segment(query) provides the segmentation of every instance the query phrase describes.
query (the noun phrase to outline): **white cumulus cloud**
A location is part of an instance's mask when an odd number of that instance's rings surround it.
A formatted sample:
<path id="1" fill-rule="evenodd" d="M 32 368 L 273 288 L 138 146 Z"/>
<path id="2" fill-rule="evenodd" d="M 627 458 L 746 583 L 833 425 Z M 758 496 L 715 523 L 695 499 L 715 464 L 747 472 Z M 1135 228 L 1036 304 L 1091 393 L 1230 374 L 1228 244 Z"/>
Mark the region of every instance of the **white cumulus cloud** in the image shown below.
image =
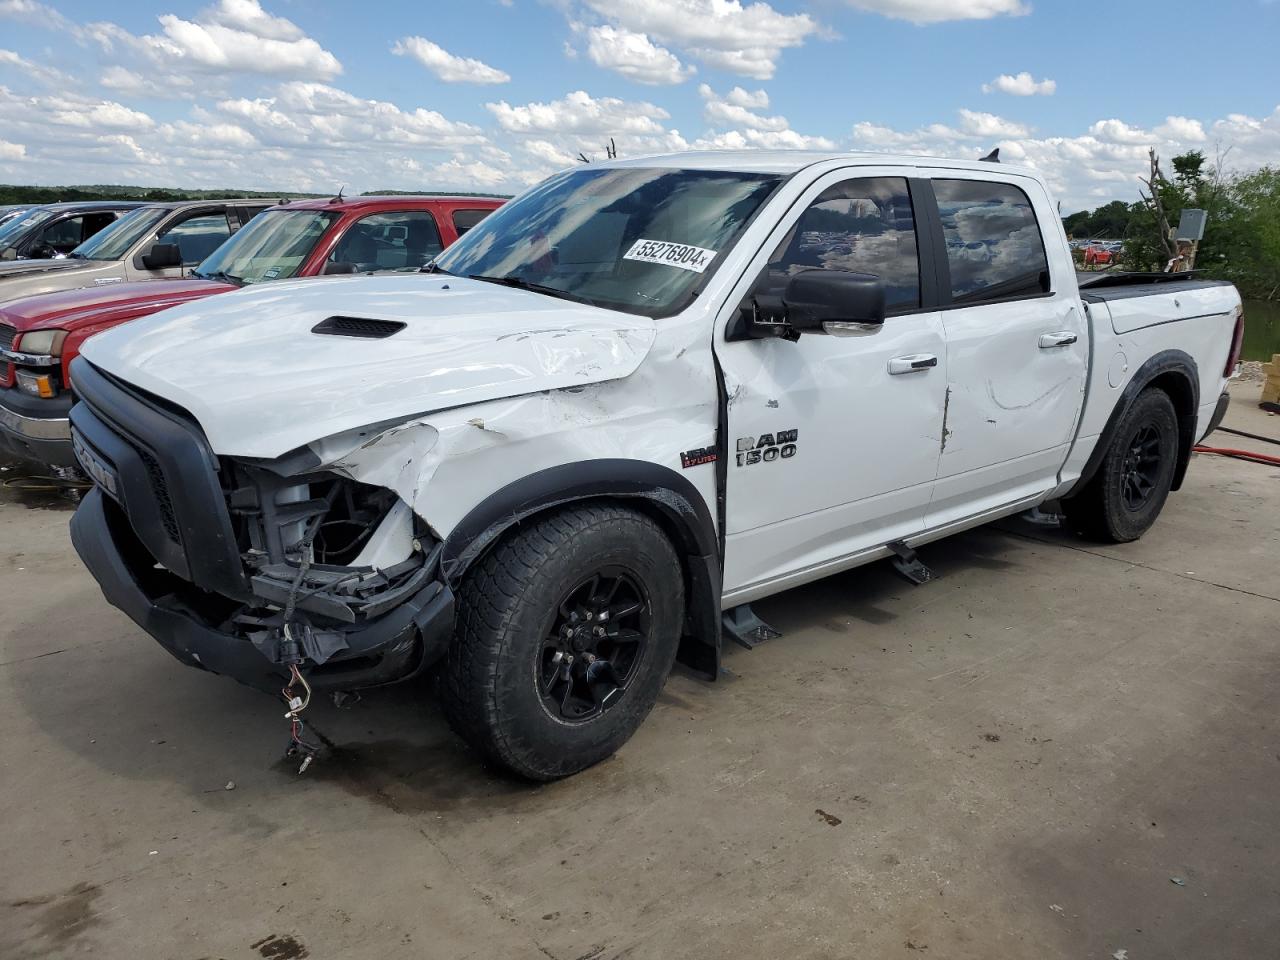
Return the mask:
<path id="1" fill-rule="evenodd" d="M 1163 124 L 1156 127 L 1154 132 L 1159 136 L 1167 140 L 1191 143 L 1204 143 L 1207 139 L 1202 123 L 1198 120 L 1181 116 L 1168 116 Z"/>
<path id="2" fill-rule="evenodd" d="M 1090 128 L 1089 132 L 1101 141 L 1120 144 L 1150 144 L 1154 139 L 1151 134 L 1118 119 L 1105 119 L 1094 123 Z"/>
<path id="3" fill-rule="evenodd" d="M 1028 14 L 1032 7 L 1024 0 L 846 0 L 850 5 L 863 11 L 920 24 L 959 20 L 979 20 L 1002 16 L 1020 16 Z"/>
<path id="4" fill-rule="evenodd" d="M 998 92 L 1018 96 L 1052 95 L 1056 92 L 1057 82 L 1047 78 L 1039 81 L 1035 80 L 1031 73 L 1023 71 L 1015 75 L 1002 74 L 989 83 L 982 86 L 983 93 L 991 93 Z"/>
<path id="5" fill-rule="evenodd" d="M 773 76 L 783 50 L 799 46 L 819 30 L 819 23 L 807 14 L 783 14 L 764 2 L 743 3 L 738 0 L 664 0 L 660 3 L 649 0 L 585 0 L 587 6 L 614 26 L 645 35 L 675 47 L 687 55 L 711 66 L 758 79 L 768 79 Z"/>
<path id="6" fill-rule="evenodd" d="M 449 83 L 502 84 L 510 81 L 510 75 L 477 59 L 460 57 L 450 53 L 437 44 L 420 36 L 408 36 L 397 41 L 392 48 L 393 54 L 412 57 L 442 80 Z"/>
<path id="7" fill-rule="evenodd" d="M 607 25 L 601 25 L 587 29 L 587 54 L 596 65 L 616 72 L 639 83 L 651 85 L 675 85 L 683 82 L 696 72 L 694 67 L 684 65 L 677 56 L 667 49 L 654 43 L 645 34 Z"/>

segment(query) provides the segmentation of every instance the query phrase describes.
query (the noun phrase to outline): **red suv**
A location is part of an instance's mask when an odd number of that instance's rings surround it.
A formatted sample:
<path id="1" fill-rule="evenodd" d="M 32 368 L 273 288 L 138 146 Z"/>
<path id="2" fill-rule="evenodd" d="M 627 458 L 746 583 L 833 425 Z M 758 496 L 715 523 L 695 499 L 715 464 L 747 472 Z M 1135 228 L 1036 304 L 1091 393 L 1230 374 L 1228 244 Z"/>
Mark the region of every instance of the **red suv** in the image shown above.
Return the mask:
<path id="1" fill-rule="evenodd" d="M 0 306 L 0 452 L 56 466 L 75 467 L 67 418 L 72 401 L 69 365 L 87 338 L 110 327 L 183 303 L 235 290 L 244 285 L 290 278 L 419 269 L 503 202 L 500 198 L 387 196 L 288 202 L 259 213 L 190 273 L 190 278 L 117 283 L 19 299 Z"/>

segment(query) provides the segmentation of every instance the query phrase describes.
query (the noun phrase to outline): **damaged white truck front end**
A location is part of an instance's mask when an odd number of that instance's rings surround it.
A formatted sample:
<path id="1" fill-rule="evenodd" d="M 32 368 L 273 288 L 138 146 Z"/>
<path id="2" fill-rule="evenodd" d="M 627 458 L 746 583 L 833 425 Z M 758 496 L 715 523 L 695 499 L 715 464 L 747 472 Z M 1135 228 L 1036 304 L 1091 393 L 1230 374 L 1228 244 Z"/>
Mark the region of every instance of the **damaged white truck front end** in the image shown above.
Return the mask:
<path id="1" fill-rule="evenodd" d="M 682 156 L 588 165 L 553 177 L 495 212 L 419 274 L 272 283 L 157 314 L 91 340 L 72 367 L 79 401 L 70 413 L 77 457 L 96 483 L 71 521 L 74 545 L 110 600 L 182 661 L 269 691 L 284 689 L 298 748 L 311 757 L 298 726 L 307 688 L 353 689 L 404 680 L 440 663 L 444 710 L 454 728 L 494 763 L 535 780 L 565 776 L 609 756 L 639 727 L 677 658 L 714 679 L 723 632 L 748 646 L 770 632 L 746 605 L 790 587 L 892 555 L 921 579 L 914 546 L 1057 497 L 1078 532 L 1119 543 L 1142 535 L 1182 480 L 1193 444 L 1221 419 L 1242 330 L 1238 295 L 1229 285 L 1189 278 L 1114 277 L 1081 293 L 1053 201 L 1038 175 L 980 162 L 748 153 Z"/>

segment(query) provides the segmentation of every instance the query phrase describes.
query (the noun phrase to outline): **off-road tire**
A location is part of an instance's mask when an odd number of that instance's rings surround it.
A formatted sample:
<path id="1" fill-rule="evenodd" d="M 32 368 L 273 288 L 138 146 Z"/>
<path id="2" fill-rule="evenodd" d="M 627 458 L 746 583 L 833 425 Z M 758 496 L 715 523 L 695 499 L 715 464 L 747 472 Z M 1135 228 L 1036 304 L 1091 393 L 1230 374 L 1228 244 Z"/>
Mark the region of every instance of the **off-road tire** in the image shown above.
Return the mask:
<path id="1" fill-rule="evenodd" d="M 1142 392 L 1122 418 L 1095 474 L 1080 492 L 1062 503 L 1069 527 L 1083 537 L 1101 542 L 1120 543 L 1137 540 L 1152 526 L 1164 506 L 1171 488 L 1179 451 L 1178 421 L 1173 403 L 1162 389 L 1151 387 Z M 1135 441 L 1154 430 L 1159 459 L 1153 465 L 1150 490 L 1137 508 L 1127 502 L 1125 496 L 1127 469 Z"/>
<path id="2" fill-rule="evenodd" d="M 536 519 L 508 534 L 468 571 L 458 592 L 455 634 L 442 671 L 441 698 L 447 720 L 458 734 L 489 761 L 529 780 L 546 781 L 572 775 L 611 756 L 631 737 L 652 708 L 673 665 L 679 642 L 684 603 L 682 570 L 675 549 L 660 528 L 644 515 L 617 505 L 602 503 L 569 507 Z M 615 705 L 589 720 L 571 724 L 551 715 L 544 703 L 538 679 L 547 628 L 555 622 L 561 598 L 579 581 L 605 566 L 624 567 L 648 591 L 650 632 L 634 672 Z"/>

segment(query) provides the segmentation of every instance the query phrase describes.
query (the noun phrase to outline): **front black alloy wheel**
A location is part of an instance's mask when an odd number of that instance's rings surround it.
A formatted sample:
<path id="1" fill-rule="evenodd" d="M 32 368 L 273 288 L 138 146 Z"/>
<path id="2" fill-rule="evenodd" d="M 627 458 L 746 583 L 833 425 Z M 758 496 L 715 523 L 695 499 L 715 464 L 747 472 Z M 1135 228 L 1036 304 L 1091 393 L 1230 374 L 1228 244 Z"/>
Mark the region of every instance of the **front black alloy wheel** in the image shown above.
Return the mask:
<path id="1" fill-rule="evenodd" d="M 486 758 L 519 775 L 533 780 L 550 780 L 576 773 L 610 756 L 629 739 L 652 708 L 674 662 L 683 621 L 684 596 L 682 567 L 674 548 L 661 529 L 645 515 L 608 502 L 568 507 L 525 523 L 501 540 L 468 571 L 458 591 L 456 633 L 442 671 L 442 703 L 452 727 Z"/>
<path id="2" fill-rule="evenodd" d="M 651 626 L 651 605 L 646 591 L 625 567 L 606 566 L 570 590 L 555 611 L 554 623 L 544 642 L 539 680 L 544 706 L 553 716 L 571 723 L 585 722 L 618 704 L 644 656 Z"/>

